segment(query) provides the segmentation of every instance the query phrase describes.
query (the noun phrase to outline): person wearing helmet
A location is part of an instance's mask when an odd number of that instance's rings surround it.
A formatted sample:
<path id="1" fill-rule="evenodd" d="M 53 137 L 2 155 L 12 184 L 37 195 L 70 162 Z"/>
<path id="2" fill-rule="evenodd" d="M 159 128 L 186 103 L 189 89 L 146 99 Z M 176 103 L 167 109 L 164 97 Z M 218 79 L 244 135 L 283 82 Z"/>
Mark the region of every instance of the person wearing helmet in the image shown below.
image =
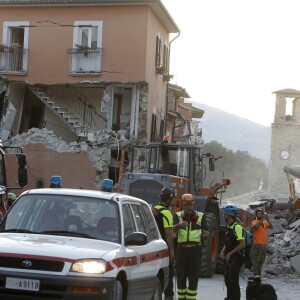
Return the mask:
<path id="1" fill-rule="evenodd" d="M 177 235 L 177 243 L 175 263 L 177 278 L 177 287 L 178 299 L 197 299 L 197 290 L 199 274 L 199 271 L 201 267 L 202 245 L 201 247 L 202 237 L 204 237 L 207 232 L 205 230 L 207 227 L 204 221 L 203 214 L 204 213 L 194 210 L 194 203 L 195 203 L 193 195 L 189 194 L 184 194 L 182 197 L 182 204 L 183 210 L 175 214 L 173 230 Z M 187 278 L 188 280 L 188 288 L 187 285 Z"/>
<path id="2" fill-rule="evenodd" d="M 8 203 L 7 201 L 8 205 L 8 207 L 11 207 L 14 202 L 17 198 L 17 197 L 14 193 L 10 192 L 7 194 Z"/>
<path id="3" fill-rule="evenodd" d="M 253 269 L 253 276 L 261 276 L 262 267 L 266 258 L 267 251 L 268 237 L 268 229 L 273 229 L 273 226 L 269 219 L 268 215 L 267 215 L 262 208 L 257 208 L 255 212 L 256 219 L 252 221 L 253 242 L 250 254 L 250 257 Z"/>
<path id="4" fill-rule="evenodd" d="M 159 204 L 154 207 L 154 209 L 157 213 L 157 217 L 155 217 L 156 221 L 162 237 L 168 245 L 170 258 L 169 269 L 169 281 L 166 290 L 164 291 L 165 299 L 170 300 L 174 300 L 173 281 L 174 270 L 173 267 L 173 263 L 175 255 L 174 252 L 174 248 L 173 225 L 173 216 L 170 210 L 171 203 L 175 197 L 176 193 L 175 187 L 171 186 L 162 189 L 160 193 L 160 200 Z"/>
<path id="5" fill-rule="evenodd" d="M 240 300 L 241 296 L 239 281 L 239 276 L 240 268 L 242 264 L 242 255 L 240 251 L 245 247 L 244 228 L 238 221 L 237 217 L 238 213 L 238 208 L 232 204 L 228 204 L 223 208 L 224 218 L 227 224 L 225 234 L 225 240 L 223 248 L 220 254 L 221 259 L 225 261 L 224 275 L 224 279 L 227 290 L 227 296 L 224 300 Z"/>

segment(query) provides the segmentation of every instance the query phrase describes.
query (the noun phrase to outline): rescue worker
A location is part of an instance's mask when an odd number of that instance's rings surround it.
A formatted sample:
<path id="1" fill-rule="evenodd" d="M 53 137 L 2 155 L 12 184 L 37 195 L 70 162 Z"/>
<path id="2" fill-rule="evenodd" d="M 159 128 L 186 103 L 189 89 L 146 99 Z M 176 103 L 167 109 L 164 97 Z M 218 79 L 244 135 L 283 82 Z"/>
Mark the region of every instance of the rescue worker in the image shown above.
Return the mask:
<path id="1" fill-rule="evenodd" d="M 242 263 L 242 254 L 239 252 L 245 247 L 244 230 L 241 224 L 237 220 L 238 209 L 235 205 L 229 204 L 224 207 L 224 218 L 227 224 L 226 228 L 225 237 L 225 241 L 224 246 L 220 254 L 221 259 L 225 261 L 224 277 L 225 283 L 227 290 L 227 296 L 224 300 L 240 300 L 241 295 L 239 281 L 239 274 Z"/>
<path id="2" fill-rule="evenodd" d="M 177 291 L 179 300 L 192 299 L 197 299 L 197 291 L 199 272 L 201 266 L 202 246 L 201 244 L 204 231 L 206 227 L 204 222 L 203 213 L 194 210 L 194 197 L 190 194 L 184 194 L 182 197 L 182 202 L 183 210 L 174 214 L 174 222 L 173 231 L 178 234 L 175 263 L 177 278 Z M 188 288 L 187 285 L 187 279 L 188 281 Z"/>
<path id="3" fill-rule="evenodd" d="M 7 203 L 9 208 L 13 205 L 14 201 L 18 198 L 17 197 L 14 193 L 10 192 L 7 194 L 8 203 L 7 201 Z"/>
<path id="4" fill-rule="evenodd" d="M 173 266 L 174 262 L 174 248 L 173 225 L 173 216 L 170 210 L 170 207 L 173 200 L 175 198 L 176 192 L 175 188 L 172 186 L 161 189 L 160 196 L 160 200 L 159 204 L 154 207 L 162 214 L 162 223 L 164 232 L 161 234 L 163 239 L 165 240 L 168 246 L 169 250 L 170 259 L 169 266 L 169 281 L 166 289 L 164 292 L 165 300 L 173 300 L 174 298 L 173 284 L 174 268 Z"/>
<path id="5" fill-rule="evenodd" d="M 253 242 L 250 254 L 252 266 L 253 266 L 253 275 L 260 277 L 261 275 L 262 267 L 266 258 L 267 251 L 268 235 L 268 229 L 273 229 L 273 226 L 264 210 L 260 208 L 256 208 L 256 219 L 252 221 L 252 231 L 254 239 Z"/>

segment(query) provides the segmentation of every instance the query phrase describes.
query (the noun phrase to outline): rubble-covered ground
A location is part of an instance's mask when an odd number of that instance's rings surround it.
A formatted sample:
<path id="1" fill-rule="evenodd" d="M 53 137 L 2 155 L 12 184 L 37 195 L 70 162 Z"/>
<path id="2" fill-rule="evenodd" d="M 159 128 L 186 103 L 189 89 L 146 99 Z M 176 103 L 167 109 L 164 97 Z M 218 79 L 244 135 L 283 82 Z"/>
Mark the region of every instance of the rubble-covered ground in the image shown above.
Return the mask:
<path id="1" fill-rule="evenodd" d="M 263 283 L 269 283 L 273 285 L 276 290 L 279 300 L 293 300 L 300 299 L 300 211 L 287 209 L 288 210 L 277 210 L 269 214 L 269 218 L 272 223 L 274 228 L 268 231 L 269 239 L 268 251 L 262 274 L 264 279 Z M 249 208 L 249 203 L 253 201 L 248 198 L 235 197 L 236 199 L 229 201 L 241 208 L 254 213 L 254 211 Z M 245 280 L 253 274 L 247 268 L 241 272 L 241 287 L 247 285 Z M 241 300 L 246 299 L 242 297 Z M 227 202 L 222 205 L 226 205 Z"/>
<path id="2" fill-rule="evenodd" d="M 271 284 L 276 291 L 279 300 L 300 300 L 300 212 L 298 211 L 283 210 L 285 211 L 276 211 L 268 216 L 274 227 L 269 233 L 268 255 L 263 268 L 262 279 L 262 284 Z M 220 300 L 226 298 L 226 287 L 224 281 L 223 275 L 216 274 L 211 278 L 200 278 L 198 284 L 198 291 L 197 300 L 204 299 L 215 299 Z M 246 293 L 247 281 L 249 277 L 253 276 L 252 271 L 246 268 L 242 268 L 240 276 L 241 300 L 246 300 Z M 174 286 L 176 288 L 176 282 Z"/>

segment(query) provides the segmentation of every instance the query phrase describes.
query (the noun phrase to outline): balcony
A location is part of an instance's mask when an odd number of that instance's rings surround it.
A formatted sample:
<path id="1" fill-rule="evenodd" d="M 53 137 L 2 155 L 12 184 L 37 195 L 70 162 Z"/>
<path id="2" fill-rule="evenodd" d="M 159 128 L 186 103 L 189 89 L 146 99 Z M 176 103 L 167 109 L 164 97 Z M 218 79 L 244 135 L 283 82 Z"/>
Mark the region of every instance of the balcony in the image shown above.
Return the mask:
<path id="1" fill-rule="evenodd" d="M 0 74 L 10 74 L 12 73 L 23 74 L 27 73 L 28 49 L 23 48 L 18 45 L 14 44 L 10 45 L 6 45 L 0 44 Z"/>
<path id="2" fill-rule="evenodd" d="M 70 54 L 70 68 L 69 72 L 74 75 L 78 74 L 79 75 L 84 74 L 95 75 L 101 73 L 101 62 L 102 58 L 101 54 L 101 49 L 99 48 L 92 49 L 88 47 L 79 47 L 75 48 L 67 49 L 67 53 Z"/>

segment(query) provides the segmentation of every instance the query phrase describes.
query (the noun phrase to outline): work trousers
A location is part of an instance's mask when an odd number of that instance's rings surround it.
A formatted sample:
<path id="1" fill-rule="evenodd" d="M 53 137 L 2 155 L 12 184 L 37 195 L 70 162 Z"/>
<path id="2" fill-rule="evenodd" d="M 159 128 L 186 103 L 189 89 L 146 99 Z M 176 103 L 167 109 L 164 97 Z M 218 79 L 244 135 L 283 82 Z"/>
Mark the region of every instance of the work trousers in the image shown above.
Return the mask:
<path id="1" fill-rule="evenodd" d="M 240 268 L 242 264 L 242 257 L 241 255 L 237 253 L 237 254 L 233 255 L 229 261 L 225 263 L 224 278 L 225 283 L 227 290 L 227 299 L 230 300 L 240 300 L 241 295 L 239 281 L 239 276 Z"/>
<path id="2" fill-rule="evenodd" d="M 256 275 L 262 276 L 261 275 L 262 268 L 266 258 L 267 252 L 267 245 L 265 244 L 253 244 L 251 250 L 250 256 L 253 269 L 252 268 L 254 277 Z"/>
<path id="3" fill-rule="evenodd" d="M 193 299 L 197 299 L 197 293 L 199 273 L 201 265 L 202 249 L 201 245 L 194 246 L 189 248 L 181 246 L 178 244 L 176 251 L 176 257 L 175 262 L 177 278 L 177 285 L 178 299 L 180 300 Z M 188 289 L 187 286 L 187 279 L 188 281 Z"/>
<path id="4" fill-rule="evenodd" d="M 173 261 L 170 261 L 169 266 L 169 279 L 167 287 L 165 291 L 164 290 L 164 294 L 167 298 L 167 296 L 174 296 L 174 292 L 173 290 L 174 286 L 173 282 L 174 270 Z"/>

